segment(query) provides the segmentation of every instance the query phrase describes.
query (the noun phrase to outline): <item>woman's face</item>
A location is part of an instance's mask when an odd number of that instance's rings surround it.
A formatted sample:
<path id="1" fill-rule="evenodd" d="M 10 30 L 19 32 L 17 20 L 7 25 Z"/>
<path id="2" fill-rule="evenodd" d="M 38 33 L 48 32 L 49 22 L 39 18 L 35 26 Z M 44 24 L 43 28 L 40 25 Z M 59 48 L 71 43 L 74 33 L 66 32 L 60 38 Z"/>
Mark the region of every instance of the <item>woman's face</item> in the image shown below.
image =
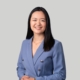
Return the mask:
<path id="1" fill-rule="evenodd" d="M 43 34 L 44 30 L 45 32 L 46 25 L 46 21 L 44 13 L 41 11 L 35 11 L 32 15 L 30 20 L 30 24 L 31 30 L 34 32 L 32 33 L 39 34 Z"/>

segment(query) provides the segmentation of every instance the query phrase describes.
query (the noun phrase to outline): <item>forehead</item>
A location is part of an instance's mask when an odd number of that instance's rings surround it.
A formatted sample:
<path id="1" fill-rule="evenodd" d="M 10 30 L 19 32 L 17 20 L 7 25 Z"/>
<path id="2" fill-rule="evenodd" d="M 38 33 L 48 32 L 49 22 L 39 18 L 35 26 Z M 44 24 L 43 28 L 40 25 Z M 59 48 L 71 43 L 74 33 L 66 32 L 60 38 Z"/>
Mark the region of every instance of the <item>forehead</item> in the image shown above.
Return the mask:
<path id="1" fill-rule="evenodd" d="M 31 18 L 45 18 L 45 14 L 41 11 L 35 11 L 34 13 L 33 11 Z"/>

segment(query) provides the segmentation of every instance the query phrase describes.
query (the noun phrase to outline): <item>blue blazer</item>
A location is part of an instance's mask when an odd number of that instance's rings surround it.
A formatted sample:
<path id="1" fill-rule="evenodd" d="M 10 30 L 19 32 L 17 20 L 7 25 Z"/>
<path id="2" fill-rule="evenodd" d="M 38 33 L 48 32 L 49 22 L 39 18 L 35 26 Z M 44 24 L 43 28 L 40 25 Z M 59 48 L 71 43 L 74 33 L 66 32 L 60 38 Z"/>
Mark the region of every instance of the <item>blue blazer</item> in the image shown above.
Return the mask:
<path id="1" fill-rule="evenodd" d="M 20 80 L 23 75 L 25 75 L 33 77 L 37 80 L 65 80 L 66 76 L 66 70 L 65 61 L 63 49 L 62 44 L 60 41 L 56 40 L 55 39 L 55 43 L 54 46 L 50 49 L 52 50 L 48 51 L 45 52 L 43 48 L 43 45 L 44 39 L 38 48 L 33 58 L 32 55 L 32 46 L 31 44 L 32 40 L 32 36 L 30 39 L 24 40 L 23 40 L 19 56 L 17 66 L 17 72 L 19 79 Z"/>

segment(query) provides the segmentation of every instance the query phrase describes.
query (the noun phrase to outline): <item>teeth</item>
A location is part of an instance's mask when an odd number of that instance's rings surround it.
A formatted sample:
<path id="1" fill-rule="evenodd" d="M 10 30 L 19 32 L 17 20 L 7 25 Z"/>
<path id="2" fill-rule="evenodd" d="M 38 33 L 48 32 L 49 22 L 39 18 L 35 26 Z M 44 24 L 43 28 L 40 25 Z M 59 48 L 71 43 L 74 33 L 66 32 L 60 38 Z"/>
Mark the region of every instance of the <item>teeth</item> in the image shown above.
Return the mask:
<path id="1" fill-rule="evenodd" d="M 41 29 L 41 27 L 36 27 L 36 29 Z"/>

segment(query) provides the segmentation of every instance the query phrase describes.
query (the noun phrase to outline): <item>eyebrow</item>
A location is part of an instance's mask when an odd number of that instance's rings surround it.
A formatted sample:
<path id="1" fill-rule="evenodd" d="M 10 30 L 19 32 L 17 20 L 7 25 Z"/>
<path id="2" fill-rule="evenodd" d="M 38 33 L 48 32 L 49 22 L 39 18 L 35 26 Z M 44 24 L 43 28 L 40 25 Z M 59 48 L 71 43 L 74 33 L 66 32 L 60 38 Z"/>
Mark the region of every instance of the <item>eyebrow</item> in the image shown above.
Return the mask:
<path id="1" fill-rule="evenodd" d="M 36 18 L 31 18 L 34 19 L 38 19 Z M 46 19 L 44 18 L 39 18 L 42 19 Z"/>

